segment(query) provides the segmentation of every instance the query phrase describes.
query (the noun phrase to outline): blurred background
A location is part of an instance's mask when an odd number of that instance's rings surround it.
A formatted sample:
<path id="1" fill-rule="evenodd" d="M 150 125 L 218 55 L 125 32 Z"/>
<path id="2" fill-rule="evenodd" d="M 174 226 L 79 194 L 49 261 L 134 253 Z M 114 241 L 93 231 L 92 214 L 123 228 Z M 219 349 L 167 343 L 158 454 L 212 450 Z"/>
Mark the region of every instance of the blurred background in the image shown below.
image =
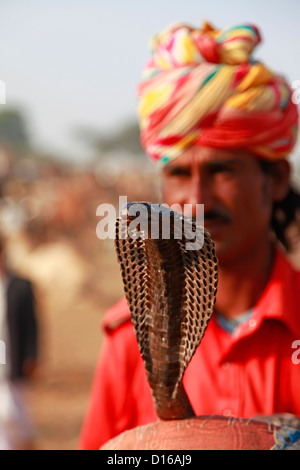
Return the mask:
<path id="1" fill-rule="evenodd" d="M 300 3 L 295 0 L 254 0 L 245 3 L 237 0 L 203 2 L 199 0 L 153 0 L 147 2 L 112 0 L 108 2 L 97 0 L 0 0 L 0 80 L 5 83 L 5 103 L 0 98 L 0 225 L 8 240 L 7 255 L 10 268 L 32 281 L 34 285 L 40 331 L 40 354 L 38 374 L 28 390 L 30 410 L 36 429 L 35 448 L 40 449 L 77 449 L 80 430 L 87 404 L 93 375 L 102 341 L 100 325 L 105 311 L 122 296 L 123 292 L 112 240 L 98 240 L 96 233 L 97 219 L 96 210 L 101 203 L 112 203 L 118 210 L 118 197 L 125 194 L 129 200 L 159 200 L 159 175 L 143 154 L 139 141 L 136 114 L 136 89 L 143 68 L 149 57 L 148 41 L 151 36 L 172 22 L 183 21 L 198 26 L 206 19 L 221 28 L 250 21 L 260 28 L 265 41 L 258 47 L 256 57 L 264 61 L 273 69 L 284 73 L 290 81 L 300 80 L 299 34 Z M 295 180 L 299 182 L 300 166 L 299 144 L 292 156 Z"/>

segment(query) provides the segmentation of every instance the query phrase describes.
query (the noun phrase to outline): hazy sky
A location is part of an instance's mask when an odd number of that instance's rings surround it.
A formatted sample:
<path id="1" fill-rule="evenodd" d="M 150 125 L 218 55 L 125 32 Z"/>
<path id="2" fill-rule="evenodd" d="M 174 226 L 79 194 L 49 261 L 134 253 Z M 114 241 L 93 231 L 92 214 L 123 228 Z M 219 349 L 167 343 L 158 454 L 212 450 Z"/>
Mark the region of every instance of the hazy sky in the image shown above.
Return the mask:
<path id="1" fill-rule="evenodd" d="M 26 113 L 35 142 L 42 147 L 79 158 L 84 156 L 73 134 L 74 128 L 89 127 L 103 131 L 119 125 L 127 119 L 135 119 L 136 89 L 143 67 L 149 57 L 148 40 L 152 35 L 173 22 L 184 21 L 198 27 L 206 18 L 216 27 L 221 28 L 244 22 L 252 22 L 260 28 L 264 41 L 257 49 L 256 57 L 264 61 L 271 68 L 285 74 L 291 81 L 300 79 L 300 0 L 210 0 L 205 2 L 200 0 L 43 0 L 0 0 L 0 79 L 5 81 L 7 89 L 7 106 L 19 105 Z"/>

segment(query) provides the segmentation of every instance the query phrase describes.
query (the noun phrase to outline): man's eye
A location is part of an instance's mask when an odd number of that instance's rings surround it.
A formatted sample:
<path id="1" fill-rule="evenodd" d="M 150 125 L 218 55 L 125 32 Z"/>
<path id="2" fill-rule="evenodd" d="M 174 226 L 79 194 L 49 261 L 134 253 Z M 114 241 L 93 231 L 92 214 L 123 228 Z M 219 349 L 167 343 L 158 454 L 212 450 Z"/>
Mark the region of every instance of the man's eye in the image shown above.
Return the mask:
<path id="1" fill-rule="evenodd" d="M 171 176 L 182 177 L 188 177 L 190 176 L 190 172 L 188 169 L 177 167 L 173 167 L 175 168 L 171 168 L 168 170 L 168 174 Z"/>
<path id="2" fill-rule="evenodd" d="M 214 166 L 212 171 L 214 174 L 223 173 L 230 174 L 234 172 L 234 169 L 231 167 L 227 165 L 218 165 Z"/>

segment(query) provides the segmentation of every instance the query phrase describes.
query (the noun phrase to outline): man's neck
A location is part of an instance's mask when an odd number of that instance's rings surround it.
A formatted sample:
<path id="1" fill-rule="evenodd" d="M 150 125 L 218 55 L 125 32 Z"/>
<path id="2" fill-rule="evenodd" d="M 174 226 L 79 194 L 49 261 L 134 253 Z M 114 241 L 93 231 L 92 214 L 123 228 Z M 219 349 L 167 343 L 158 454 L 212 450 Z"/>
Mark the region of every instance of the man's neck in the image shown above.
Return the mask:
<path id="1" fill-rule="evenodd" d="M 265 246 L 258 247 L 254 253 L 253 250 L 244 256 L 229 263 L 220 263 L 219 270 L 219 278 L 215 309 L 220 314 L 227 318 L 234 318 L 253 308 L 259 299 L 268 282 L 273 264 L 274 252 L 273 246 L 269 243 Z"/>

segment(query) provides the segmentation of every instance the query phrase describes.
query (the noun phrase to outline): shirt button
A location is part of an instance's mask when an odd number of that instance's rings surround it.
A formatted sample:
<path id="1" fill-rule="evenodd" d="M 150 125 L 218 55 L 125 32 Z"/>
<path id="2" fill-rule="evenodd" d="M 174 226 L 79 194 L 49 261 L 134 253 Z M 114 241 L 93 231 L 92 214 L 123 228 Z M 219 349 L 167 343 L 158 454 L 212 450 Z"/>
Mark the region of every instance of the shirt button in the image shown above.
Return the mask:
<path id="1" fill-rule="evenodd" d="M 249 322 L 249 327 L 251 328 L 255 328 L 257 324 L 257 321 L 254 319 L 250 319 Z"/>
<path id="2" fill-rule="evenodd" d="M 231 410 L 229 409 L 224 409 L 223 412 L 223 416 L 228 417 L 232 416 L 231 415 Z"/>

